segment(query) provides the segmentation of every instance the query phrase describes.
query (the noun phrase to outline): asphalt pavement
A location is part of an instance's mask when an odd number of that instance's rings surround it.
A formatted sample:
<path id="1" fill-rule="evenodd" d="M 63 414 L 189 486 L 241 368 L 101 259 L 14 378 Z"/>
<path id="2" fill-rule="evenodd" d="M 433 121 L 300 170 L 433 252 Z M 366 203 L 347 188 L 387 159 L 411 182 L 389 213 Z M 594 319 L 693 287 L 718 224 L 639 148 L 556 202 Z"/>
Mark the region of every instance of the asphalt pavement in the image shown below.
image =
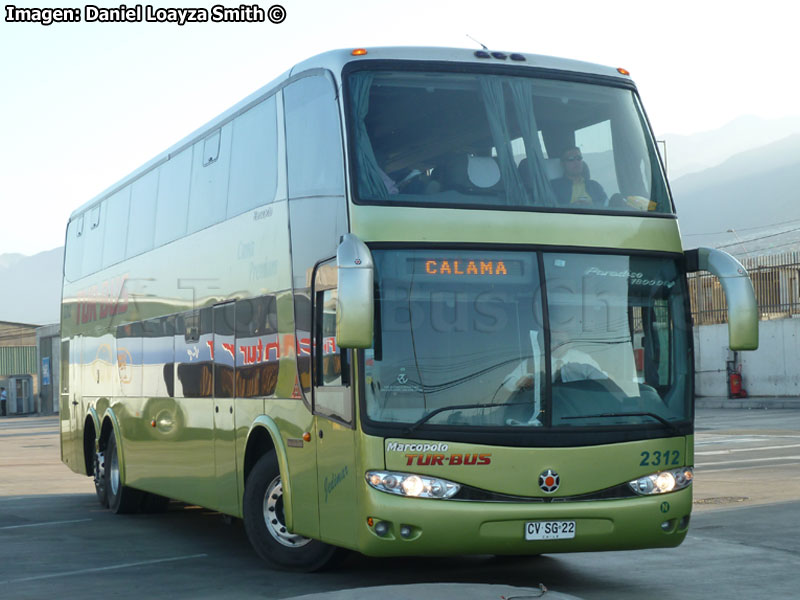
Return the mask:
<path id="1" fill-rule="evenodd" d="M 796 396 L 774 396 L 762 397 L 756 396 L 740 398 L 731 398 L 715 396 L 709 396 L 705 397 L 696 397 L 695 407 L 699 409 L 792 409 L 800 409 L 800 397 Z"/>
<path id="2" fill-rule="evenodd" d="M 508 585 L 446 582 L 444 583 L 415 583 L 374 587 L 365 587 L 294 596 L 291 600 L 371 600 L 376 597 L 380 597 L 384 600 L 396 600 L 421 597 L 431 600 L 440 600 L 456 598 L 460 600 L 525 600 L 542 597 L 554 600 L 580 600 L 581 597 L 548 590 L 544 587 L 519 587 Z M 759 410 L 800 409 L 800 397 L 759 397 L 737 398 L 715 397 L 697 397 L 696 404 L 697 409 L 742 409 Z M 4 495 L 11 496 L 22 493 L 19 480 L 5 487 L 0 481 L 0 492 Z M 73 485 L 75 478 L 73 474 L 64 469 L 65 485 Z M 52 491 L 59 491 L 59 479 L 48 479 Z M 42 478 L 36 474 L 34 465 L 28 477 L 34 482 Z M 38 419 L 19 424 L 29 428 L 36 427 Z"/>

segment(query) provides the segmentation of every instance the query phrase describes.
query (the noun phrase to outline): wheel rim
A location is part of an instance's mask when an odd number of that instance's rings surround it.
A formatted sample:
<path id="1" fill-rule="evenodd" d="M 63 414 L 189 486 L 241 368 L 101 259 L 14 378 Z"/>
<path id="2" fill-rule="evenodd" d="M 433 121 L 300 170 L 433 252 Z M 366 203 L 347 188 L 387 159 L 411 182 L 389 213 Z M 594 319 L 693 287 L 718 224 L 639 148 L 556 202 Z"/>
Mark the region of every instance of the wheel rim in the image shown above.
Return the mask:
<path id="1" fill-rule="evenodd" d="M 115 497 L 119 491 L 120 483 L 120 478 L 119 465 L 116 448 L 113 448 L 110 458 L 110 466 L 109 464 L 111 491 Z"/>
<path id="2" fill-rule="evenodd" d="M 102 452 L 96 452 L 95 456 L 94 467 L 94 481 L 95 485 L 98 490 L 104 490 L 105 483 L 104 462 L 104 457 Z"/>
<path id="3" fill-rule="evenodd" d="M 303 546 L 309 543 L 311 539 L 291 533 L 286 529 L 283 505 L 283 497 L 282 484 L 279 475 L 271 482 L 266 491 L 263 504 L 263 513 L 266 526 L 268 531 L 275 540 L 284 546 L 294 548 Z"/>

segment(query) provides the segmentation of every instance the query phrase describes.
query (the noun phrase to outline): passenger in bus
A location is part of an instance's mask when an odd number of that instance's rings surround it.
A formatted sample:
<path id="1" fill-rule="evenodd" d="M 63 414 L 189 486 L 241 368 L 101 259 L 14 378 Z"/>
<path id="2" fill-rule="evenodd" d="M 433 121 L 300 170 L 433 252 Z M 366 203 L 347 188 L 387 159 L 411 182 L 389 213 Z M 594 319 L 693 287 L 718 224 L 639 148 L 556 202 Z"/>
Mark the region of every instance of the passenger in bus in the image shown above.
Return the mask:
<path id="1" fill-rule="evenodd" d="M 607 196 L 601 185 L 596 181 L 590 179 L 588 167 L 583 160 L 581 150 L 577 147 L 573 146 L 564 151 L 561 156 L 561 163 L 564 176 L 550 181 L 560 204 L 576 207 L 590 207 L 599 208 L 605 206 L 607 202 Z"/>
<path id="2" fill-rule="evenodd" d="M 382 181 L 389 195 L 395 195 L 399 193 L 399 189 L 396 182 L 381 168 L 379 166 L 379 170 Z"/>

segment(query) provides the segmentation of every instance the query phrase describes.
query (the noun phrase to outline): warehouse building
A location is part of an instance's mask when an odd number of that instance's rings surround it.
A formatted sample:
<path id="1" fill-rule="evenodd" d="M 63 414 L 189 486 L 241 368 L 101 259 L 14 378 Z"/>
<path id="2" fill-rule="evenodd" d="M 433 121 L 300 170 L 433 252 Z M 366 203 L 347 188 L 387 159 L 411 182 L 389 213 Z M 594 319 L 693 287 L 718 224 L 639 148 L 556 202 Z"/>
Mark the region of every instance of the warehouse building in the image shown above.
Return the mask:
<path id="1" fill-rule="evenodd" d="M 34 413 L 38 411 L 38 363 L 37 356 L 36 325 L 20 323 L 0 321 L 0 387 L 5 388 L 7 399 L 4 413 L 0 408 L 0 415 L 9 416 Z"/>

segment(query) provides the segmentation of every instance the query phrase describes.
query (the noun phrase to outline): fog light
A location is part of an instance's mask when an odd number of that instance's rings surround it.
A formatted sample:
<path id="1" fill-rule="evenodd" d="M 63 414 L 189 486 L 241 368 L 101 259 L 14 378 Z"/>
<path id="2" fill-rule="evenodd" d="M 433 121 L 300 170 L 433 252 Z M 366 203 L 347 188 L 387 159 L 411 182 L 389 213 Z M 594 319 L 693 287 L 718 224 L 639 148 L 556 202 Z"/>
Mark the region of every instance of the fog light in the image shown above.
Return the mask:
<path id="1" fill-rule="evenodd" d="M 382 537 L 386 535 L 389 530 L 389 526 L 388 522 L 381 521 L 374 525 L 374 530 L 376 534 Z"/>
<path id="2" fill-rule="evenodd" d="M 400 536 L 405 539 L 407 539 L 411 537 L 412 533 L 412 529 L 411 527 L 407 525 L 403 525 L 400 529 Z"/>
<path id="3" fill-rule="evenodd" d="M 672 530 L 674 524 L 674 520 L 667 520 L 661 524 L 661 529 L 666 532 L 668 532 Z"/>

